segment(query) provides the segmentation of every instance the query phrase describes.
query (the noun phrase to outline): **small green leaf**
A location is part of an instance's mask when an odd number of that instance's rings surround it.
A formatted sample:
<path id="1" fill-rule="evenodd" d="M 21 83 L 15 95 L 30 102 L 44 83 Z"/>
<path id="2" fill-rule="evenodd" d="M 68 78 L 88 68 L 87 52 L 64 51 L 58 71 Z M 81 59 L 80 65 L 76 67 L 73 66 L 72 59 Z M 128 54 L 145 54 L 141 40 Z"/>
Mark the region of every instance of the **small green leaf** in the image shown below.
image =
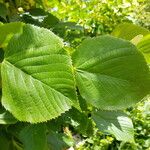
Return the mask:
<path id="1" fill-rule="evenodd" d="M 93 134 L 93 123 L 91 119 L 89 119 L 87 115 L 74 108 L 71 109 L 67 112 L 56 119 L 54 120 L 50 120 L 52 121 L 48 122 L 48 127 L 53 130 L 61 130 L 63 124 L 63 127 L 70 125 L 74 128 L 74 130 L 85 136 L 89 136 Z"/>
<path id="2" fill-rule="evenodd" d="M 113 30 L 112 35 L 117 37 L 122 38 L 127 40 L 131 40 L 138 35 L 142 35 L 144 36 L 150 33 L 150 31 L 142 27 L 129 23 L 123 23 L 119 25 L 114 29 L 114 32 Z"/>
<path id="3" fill-rule="evenodd" d="M 77 110 L 77 109 L 74 108 L 72 109 L 66 113 L 66 117 L 68 117 L 69 124 L 73 126 L 75 129 L 76 130 L 83 135 L 87 136 L 91 136 L 93 133 L 93 126 L 92 122 L 84 113 Z"/>
<path id="4" fill-rule="evenodd" d="M 59 24 L 59 19 L 53 15 L 49 13 L 47 17 L 45 17 L 42 23 L 44 27 L 49 28 L 53 28 L 58 22 Z"/>
<path id="5" fill-rule="evenodd" d="M 22 142 L 24 146 L 24 150 L 48 150 L 47 144 L 46 133 L 46 126 L 43 124 L 38 124 L 36 125 L 29 125 L 23 129 L 20 133 L 20 139 Z"/>
<path id="6" fill-rule="evenodd" d="M 0 116 L 0 124 L 13 124 L 17 122 L 17 121 L 10 113 L 6 111 L 6 112 L 1 113 Z"/>
<path id="7" fill-rule="evenodd" d="M 43 9 L 39 8 L 34 8 L 29 11 L 32 16 L 37 16 L 37 17 L 41 16 L 45 16 L 49 13 L 46 13 Z"/>
<path id="8" fill-rule="evenodd" d="M 134 45 L 128 41 L 117 38 L 110 36 L 103 36 L 99 37 L 85 40 L 77 49 L 73 54 L 72 59 L 73 57 L 73 62 L 75 73 L 77 85 L 80 93 L 83 98 L 89 103 L 98 108 L 109 110 L 123 109 L 128 107 L 134 104 L 139 101 L 149 93 L 150 85 L 150 81 L 149 70 L 144 58 Z"/>
<path id="9" fill-rule="evenodd" d="M 148 64 L 150 64 L 150 34 L 146 36 L 137 44 L 137 48 L 140 49 L 138 50 L 142 52 Z"/>
<path id="10" fill-rule="evenodd" d="M 94 120 L 98 128 L 105 133 L 109 133 L 114 135 L 115 136 L 117 140 L 128 142 L 134 142 L 134 130 L 132 122 L 130 118 L 124 113 L 120 111 L 103 111 L 100 110 L 93 112 L 92 117 Z"/>
<path id="11" fill-rule="evenodd" d="M 3 86 L 2 91 L 2 102 L 3 106 L 13 114 L 18 120 L 23 121 L 31 122 L 33 123 L 45 121 L 55 118 L 71 108 L 72 104 L 76 103 L 76 96 L 74 78 L 73 79 L 71 58 L 63 48 L 63 43 L 58 37 L 48 30 L 30 25 L 25 25 L 23 28 L 23 33 L 18 35 L 14 36 L 9 43 L 5 52 L 4 61 L 2 62 L 2 66 L 1 70 L 2 74 L 2 82 Z"/>
<path id="12" fill-rule="evenodd" d="M 49 132 L 47 139 L 48 137 L 48 143 L 50 150 L 62 150 L 70 147 L 74 145 L 74 141 L 73 138 L 70 137 L 62 133 L 56 133 L 52 131 L 50 131 L 50 134 Z"/>

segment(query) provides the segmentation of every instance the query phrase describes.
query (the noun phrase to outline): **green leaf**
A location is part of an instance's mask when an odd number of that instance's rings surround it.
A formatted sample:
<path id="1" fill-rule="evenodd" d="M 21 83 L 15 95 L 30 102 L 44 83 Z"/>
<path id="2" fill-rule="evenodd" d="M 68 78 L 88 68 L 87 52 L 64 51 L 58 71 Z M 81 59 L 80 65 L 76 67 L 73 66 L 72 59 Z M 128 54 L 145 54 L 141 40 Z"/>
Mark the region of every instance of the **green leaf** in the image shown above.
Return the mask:
<path id="1" fill-rule="evenodd" d="M 0 3 L 0 16 L 4 18 L 5 18 L 7 14 L 7 10 L 6 6 L 2 3 Z"/>
<path id="2" fill-rule="evenodd" d="M 46 13 L 43 9 L 39 8 L 34 8 L 29 11 L 32 16 L 37 16 L 37 17 L 41 16 L 45 16 L 49 13 Z"/>
<path id="3" fill-rule="evenodd" d="M 13 124 L 17 122 L 17 121 L 10 113 L 6 111 L 6 112 L 1 113 L 0 116 L 0 124 Z"/>
<path id="4" fill-rule="evenodd" d="M 52 28 L 57 24 L 59 23 L 59 19 L 53 15 L 49 13 L 47 17 L 45 17 L 42 23 L 44 27 L 48 28 Z"/>
<path id="5" fill-rule="evenodd" d="M 88 136 L 89 136 L 93 134 L 93 125 L 91 120 L 82 112 L 81 112 L 78 110 L 74 108 L 73 108 L 70 110 L 65 114 L 64 113 L 64 118 L 62 118 L 62 121 L 65 121 L 74 127 L 75 129 L 76 130 L 83 135 Z"/>
<path id="6" fill-rule="evenodd" d="M 13 22 L 11 23 L 0 25 L 0 47 L 2 47 L 6 46 L 8 42 L 14 34 L 19 33 L 23 32 L 22 31 L 22 28 L 24 24 L 20 22 Z"/>
<path id="7" fill-rule="evenodd" d="M 75 129 L 76 130 L 83 135 L 87 136 L 91 136 L 93 133 L 93 124 L 91 120 L 82 112 L 81 112 L 74 108 L 73 108 L 64 115 L 67 117 L 68 121 L 68 123 L 74 127 Z"/>
<path id="8" fill-rule="evenodd" d="M 43 124 L 38 124 L 36 125 L 29 125 L 23 129 L 20 133 L 20 139 L 22 142 L 24 146 L 24 150 L 48 150 L 47 144 L 46 133 L 46 126 Z"/>
<path id="9" fill-rule="evenodd" d="M 150 31 L 142 27 L 129 23 L 123 23 L 119 25 L 114 29 L 114 31 L 112 33 L 113 37 L 114 36 L 128 40 L 132 40 L 135 36 L 139 35 L 143 35 L 144 36 L 150 33 Z"/>
<path id="10" fill-rule="evenodd" d="M 93 133 L 93 123 L 91 119 L 89 119 L 85 113 L 81 112 L 78 110 L 74 108 L 71 109 L 67 112 L 56 119 L 55 120 L 51 120 L 51 121 L 47 123 L 49 128 L 52 130 L 62 131 L 61 130 L 63 124 L 63 127 L 70 125 L 74 128 L 74 130 L 81 134 L 85 136 L 91 136 Z"/>
<path id="11" fill-rule="evenodd" d="M 56 133 L 52 131 L 48 134 L 48 143 L 50 150 L 62 150 L 70 147 L 74 145 L 74 140 L 70 137 L 62 133 Z"/>
<path id="12" fill-rule="evenodd" d="M 14 36 L 11 40 L 6 50 L 5 54 L 5 58 L 2 64 L 1 73 L 2 71 L 2 82 L 3 86 L 2 91 L 2 103 L 6 109 L 10 111 L 17 119 L 21 121 L 25 121 L 34 123 L 39 122 L 46 121 L 57 117 L 66 111 L 70 109 L 72 104 L 76 102 L 76 95 L 73 75 L 72 74 L 72 68 L 71 59 L 63 48 L 63 43 L 58 37 L 48 30 L 30 25 L 25 25 L 23 29 L 23 33 L 19 35 Z"/>
<path id="13" fill-rule="evenodd" d="M 146 36 L 137 44 L 137 48 L 140 49 L 138 50 L 142 52 L 148 64 L 150 64 L 150 34 Z"/>
<path id="14" fill-rule="evenodd" d="M 120 111 L 103 111 L 100 110 L 93 112 L 92 117 L 94 120 L 98 128 L 105 133 L 109 133 L 114 135 L 115 136 L 117 140 L 128 142 L 134 142 L 134 130 L 132 122 L 130 118 L 124 113 Z"/>
<path id="15" fill-rule="evenodd" d="M 135 45 L 136 45 L 142 40 L 143 36 L 144 35 L 139 35 L 135 36 L 132 40 L 129 41 L 132 43 Z"/>
<path id="16" fill-rule="evenodd" d="M 89 103 L 96 107 L 106 110 L 113 110 L 126 108 L 134 104 L 139 101 L 149 93 L 150 80 L 149 71 L 143 56 L 139 53 L 135 46 L 128 41 L 112 37 L 113 36 L 103 36 L 99 37 L 85 40 L 77 49 L 72 55 L 76 79 L 77 84 L 80 93 L 83 98 Z"/>
<path id="17" fill-rule="evenodd" d="M 40 27 L 41 26 L 41 22 L 39 20 L 40 17 L 35 17 L 29 14 L 24 14 L 21 16 L 21 20 L 26 23 L 35 25 Z"/>

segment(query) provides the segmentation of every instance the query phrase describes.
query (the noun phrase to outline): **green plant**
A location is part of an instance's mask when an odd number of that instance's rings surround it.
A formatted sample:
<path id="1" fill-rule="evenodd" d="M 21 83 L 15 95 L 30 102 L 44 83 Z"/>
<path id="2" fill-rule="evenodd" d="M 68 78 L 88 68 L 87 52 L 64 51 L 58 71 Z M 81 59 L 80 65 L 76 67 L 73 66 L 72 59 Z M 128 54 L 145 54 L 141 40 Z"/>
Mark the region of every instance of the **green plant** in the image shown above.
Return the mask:
<path id="1" fill-rule="evenodd" d="M 93 134 L 93 129 L 96 125 L 102 132 L 114 135 L 118 141 L 129 142 L 134 143 L 134 128 L 131 120 L 124 111 L 128 107 L 132 106 L 149 94 L 150 84 L 150 76 L 148 66 L 144 58 L 146 49 L 145 45 L 149 45 L 149 41 L 144 37 L 137 45 L 137 47 L 128 41 L 108 35 L 93 38 L 89 38 L 83 41 L 81 45 L 72 53 L 66 50 L 62 40 L 49 30 L 20 22 L 16 23 L 0 24 L 0 38 L 1 58 L 2 62 L 1 65 L 2 91 L 0 123 L 5 125 L 0 127 L 1 135 L 0 142 L 4 150 L 13 149 L 22 150 L 20 149 L 31 150 L 62 149 L 75 145 L 74 137 L 73 133 L 79 133 L 84 136 L 89 136 Z"/>

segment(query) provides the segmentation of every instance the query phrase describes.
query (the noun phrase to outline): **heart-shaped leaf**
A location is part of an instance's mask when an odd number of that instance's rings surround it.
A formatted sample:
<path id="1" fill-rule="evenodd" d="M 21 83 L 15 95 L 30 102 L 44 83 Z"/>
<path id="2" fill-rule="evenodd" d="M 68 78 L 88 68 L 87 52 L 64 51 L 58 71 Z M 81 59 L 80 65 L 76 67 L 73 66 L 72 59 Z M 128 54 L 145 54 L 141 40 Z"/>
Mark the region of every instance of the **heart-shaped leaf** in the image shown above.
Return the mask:
<path id="1" fill-rule="evenodd" d="M 77 85 L 80 93 L 83 98 L 89 103 L 96 107 L 103 109 L 110 110 L 123 109 L 128 107 L 134 104 L 139 101 L 145 96 L 149 93 L 150 81 L 149 71 L 144 58 L 136 48 L 133 44 L 128 41 L 112 37 L 113 36 L 102 36 L 97 38 L 89 39 L 85 40 L 77 49 L 72 56 L 73 60 L 74 67 Z"/>

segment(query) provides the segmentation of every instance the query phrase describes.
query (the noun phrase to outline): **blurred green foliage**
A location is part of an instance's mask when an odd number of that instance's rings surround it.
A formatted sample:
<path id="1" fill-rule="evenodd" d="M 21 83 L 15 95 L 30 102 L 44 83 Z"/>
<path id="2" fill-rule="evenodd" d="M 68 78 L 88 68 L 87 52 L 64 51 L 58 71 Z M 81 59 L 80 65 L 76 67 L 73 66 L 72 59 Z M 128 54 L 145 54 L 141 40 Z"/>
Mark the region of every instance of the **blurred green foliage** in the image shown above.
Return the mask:
<path id="1" fill-rule="evenodd" d="M 89 138 L 82 139 L 77 145 L 77 150 L 118 150 L 150 150 L 150 109 L 150 98 L 148 98 L 142 102 L 138 103 L 134 109 L 133 108 L 129 108 L 127 111 L 128 115 L 132 118 L 135 130 L 135 143 L 128 143 L 120 142 L 116 140 L 112 136 L 108 135 L 105 135 L 95 129 L 93 136 L 92 136 Z"/>
<path id="2" fill-rule="evenodd" d="M 69 45 L 76 47 L 82 40 L 90 36 L 91 37 L 109 33 L 111 33 L 115 27 L 119 24 L 123 22 L 131 22 L 135 24 L 138 24 L 150 30 L 150 1 L 146 0 L 84 0 L 0 0 L 0 22 L 6 23 L 7 22 L 21 21 L 50 29 L 64 39 L 66 45 L 71 53 L 72 50 Z M 69 127 L 72 133 L 72 137 L 76 142 L 76 150 L 118 150 L 116 149 L 124 150 L 150 150 L 150 99 L 146 98 L 148 99 L 138 104 L 134 109 L 130 108 L 127 111 L 133 121 L 135 129 L 135 144 L 125 143 L 121 143 L 115 140 L 112 136 L 108 135 L 104 135 L 95 128 L 91 137 L 87 139 L 86 134 L 82 137 L 79 132 L 83 132 L 77 124 L 81 120 L 77 118 L 73 118 L 73 120 L 68 119 L 64 116 L 65 121 L 69 124 Z M 0 141 L 3 143 L 7 143 L 7 137 L 1 138 L 4 136 L 2 131 L 1 134 Z M 53 136 L 58 140 L 56 135 L 54 133 L 48 137 L 53 139 Z M 76 130 L 72 129 L 71 125 L 72 126 L 77 126 Z M 15 141 L 12 143 L 8 143 L 11 144 L 16 145 Z M 55 121 L 59 123 L 59 118 Z M 87 119 L 83 116 L 83 120 Z M 89 119 L 87 123 L 90 123 Z M 87 109 L 85 112 L 88 113 Z"/>

